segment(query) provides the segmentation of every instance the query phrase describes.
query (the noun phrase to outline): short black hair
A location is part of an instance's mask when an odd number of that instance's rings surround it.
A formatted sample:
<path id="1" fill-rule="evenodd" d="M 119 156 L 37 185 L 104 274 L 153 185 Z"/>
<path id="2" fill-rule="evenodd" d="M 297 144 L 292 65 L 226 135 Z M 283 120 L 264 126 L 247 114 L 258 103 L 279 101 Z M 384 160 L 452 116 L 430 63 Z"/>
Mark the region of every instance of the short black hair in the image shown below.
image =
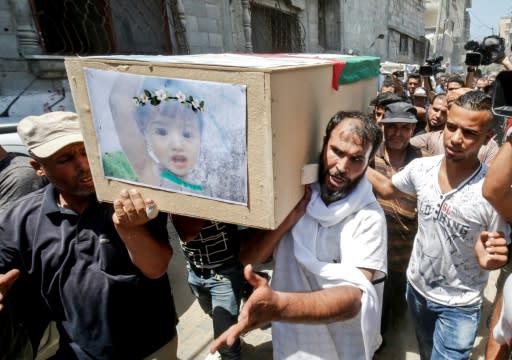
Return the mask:
<path id="1" fill-rule="evenodd" d="M 460 96 L 454 100 L 453 104 L 468 110 L 473 111 L 487 111 L 489 114 L 489 118 L 492 119 L 494 118 L 492 111 L 492 99 L 489 95 L 482 91 L 478 90 L 472 90 Z"/>
<path id="2" fill-rule="evenodd" d="M 379 93 L 375 98 L 371 100 L 370 105 L 375 106 L 385 106 L 391 103 L 403 101 L 403 98 L 393 93 Z"/>
<path id="3" fill-rule="evenodd" d="M 472 90 L 460 96 L 455 100 L 453 104 L 464 108 L 469 110 L 476 111 L 487 111 L 491 112 L 492 106 L 492 98 L 484 92 L 479 90 Z"/>
<path id="4" fill-rule="evenodd" d="M 433 104 L 436 99 L 439 98 L 445 101 L 446 103 L 447 99 L 447 94 L 445 93 L 439 93 L 435 95 L 430 102 L 430 104 Z"/>
<path id="5" fill-rule="evenodd" d="M 462 86 L 466 85 L 465 84 L 465 80 L 459 75 L 455 74 L 456 75 L 452 75 L 447 79 L 447 83 L 454 82 L 458 83 Z"/>
<path id="6" fill-rule="evenodd" d="M 395 87 L 395 83 L 392 77 L 390 76 L 386 76 L 383 81 L 381 89 L 383 87 Z"/>
<path id="7" fill-rule="evenodd" d="M 383 136 L 382 131 L 375 121 L 361 112 L 357 111 L 339 111 L 332 117 L 327 125 L 322 147 L 321 158 L 322 160 L 325 149 L 330 138 L 331 134 L 335 127 L 345 120 L 350 119 L 357 119 L 361 121 L 361 126 L 356 129 L 356 133 L 361 139 L 364 145 L 370 143 L 371 147 L 370 157 L 371 159 L 382 141 Z"/>

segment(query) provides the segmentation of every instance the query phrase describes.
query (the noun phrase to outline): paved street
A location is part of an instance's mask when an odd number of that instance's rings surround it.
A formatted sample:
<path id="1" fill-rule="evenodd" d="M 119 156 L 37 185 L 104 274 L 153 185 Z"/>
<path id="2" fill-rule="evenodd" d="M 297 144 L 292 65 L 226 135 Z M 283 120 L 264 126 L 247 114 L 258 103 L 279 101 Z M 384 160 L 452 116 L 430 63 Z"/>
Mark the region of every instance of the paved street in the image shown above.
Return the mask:
<path id="1" fill-rule="evenodd" d="M 178 313 L 181 317 L 178 326 L 179 341 L 178 354 L 181 360 L 203 360 L 207 355 L 212 339 L 212 327 L 210 318 L 204 314 L 191 293 L 186 282 L 186 275 L 185 261 L 178 243 L 173 243 L 175 254 L 169 270 Z M 419 360 L 414 332 L 411 322 L 408 320 L 400 326 L 386 338 L 386 345 L 380 353 L 376 356 L 374 360 Z M 252 331 L 243 337 L 243 360 L 264 360 L 272 358 L 271 333 L 270 329 Z M 479 334 L 475 344 L 472 360 L 484 360 L 485 338 L 488 332 L 486 324 L 495 294 L 495 281 L 499 272 L 493 271 L 485 293 L 484 313 L 482 317 Z"/>
<path id="2" fill-rule="evenodd" d="M 176 240 L 173 240 L 174 255 L 168 272 L 171 280 L 177 310 L 180 317 L 178 328 L 179 343 L 178 350 L 178 355 L 181 360 L 188 360 L 203 359 L 207 356 L 213 336 L 212 324 L 211 320 L 201 309 L 191 292 L 186 281 L 187 273 L 184 257 Z M 272 358 L 271 333 L 270 328 L 263 330 L 256 330 L 246 334 L 243 338 L 243 359 L 254 359 L 263 360 Z"/>

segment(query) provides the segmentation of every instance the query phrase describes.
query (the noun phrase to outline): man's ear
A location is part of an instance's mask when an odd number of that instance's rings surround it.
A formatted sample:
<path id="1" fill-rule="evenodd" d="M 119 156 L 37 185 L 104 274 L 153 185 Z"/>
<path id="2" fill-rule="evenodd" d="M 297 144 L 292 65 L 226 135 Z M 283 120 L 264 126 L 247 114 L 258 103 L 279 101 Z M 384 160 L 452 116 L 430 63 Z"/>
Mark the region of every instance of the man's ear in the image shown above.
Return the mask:
<path id="1" fill-rule="evenodd" d="M 32 166 L 36 173 L 36 175 L 43 177 L 47 175 L 46 174 L 43 167 L 42 166 L 39 162 L 33 159 L 30 160 L 30 165 Z"/>
<path id="2" fill-rule="evenodd" d="M 485 140 L 484 145 L 487 145 L 490 140 L 496 135 L 496 131 L 493 129 L 489 129 L 489 130 L 486 135 L 486 139 Z"/>

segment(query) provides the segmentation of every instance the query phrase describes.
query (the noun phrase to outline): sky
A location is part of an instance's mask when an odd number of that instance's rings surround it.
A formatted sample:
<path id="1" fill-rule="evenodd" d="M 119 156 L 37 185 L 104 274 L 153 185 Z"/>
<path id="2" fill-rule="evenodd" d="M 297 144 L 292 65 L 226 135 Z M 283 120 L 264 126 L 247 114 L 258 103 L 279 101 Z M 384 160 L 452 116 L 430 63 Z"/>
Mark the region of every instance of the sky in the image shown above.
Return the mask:
<path id="1" fill-rule="evenodd" d="M 469 9 L 471 19 L 470 36 L 470 40 L 474 40 L 479 42 L 486 36 L 499 33 L 499 22 L 501 17 L 512 16 L 512 0 L 472 0 L 472 8 Z"/>

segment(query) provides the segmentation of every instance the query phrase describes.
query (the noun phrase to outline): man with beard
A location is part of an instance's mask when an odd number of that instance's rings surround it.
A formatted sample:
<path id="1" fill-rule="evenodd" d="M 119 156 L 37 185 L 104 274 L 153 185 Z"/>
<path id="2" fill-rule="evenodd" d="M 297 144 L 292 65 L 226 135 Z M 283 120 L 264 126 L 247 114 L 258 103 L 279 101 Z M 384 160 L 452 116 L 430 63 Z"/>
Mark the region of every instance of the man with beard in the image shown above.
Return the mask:
<path id="1" fill-rule="evenodd" d="M 172 249 L 168 241 L 166 226 L 167 216 L 163 214 L 150 221 L 146 208 L 156 210 L 154 200 L 146 199 L 136 190 L 123 190 L 112 205 L 96 201 L 94 186 L 77 115 L 70 112 L 54 112 L 25 118 L 18 124 L 18 133 L 32 157 L 31 164 L 39 176 L 46 176 L 50 182 L 48 186 L 12 203 L 0 215 L 0 314 L 10 310 L 17 324 L 23 325 L 16 330 L 26 332 L 36 350 L 43 331 L 51 320 L 55 320 L 60 336 L 59 350 L 53 359 L 146 359 L 175 359 L 177 342 L 174 304 L 166 271 L 172 255 Z M 0 350 L 9 345 L 0 340 Z"/>
<path id="2" fill-rule="evenodd" d="M 406 278 L 405 273 L 408 264 L 417 227 L 416 196 L 406 195 L 396 199 L 388 200 L 377 197 L 377 198 L 385 213 L 386 217 L 388 237 L 388 271 L 384 289 L 384 295 L 381 331 L 384 335 L 390 327 L 395 328 L 402 321 L 407 310 L 407 304 L 405 300 Z M 390 178 L 413 160 L 420 157 L 430 155 L 408 144 L 414 131 L 417 121 L 415 108 L 408 103 L 398 102 L 386 106 L 383 121 L 384 140 L 376 153 L 373 167 L 380 173 Z"/>
<path id="3" fill-rule="evenodd" d="M 431 104 L 428 108 L 427 113 L 427 122 L 425 128 L 425 132 L 439 131 L 443 129 L 446 122 L 448 112 L 446 94 L 437 94 L 432 100 Z"/>
<path id="4" fill-rule="evenodd" d="M 266 280 L 254 274 L 250 265 L 245 268 L 245 277 L 256 288 L 242 310 L 239 322 L 219 337 L 211 347 L 213 352 L 223 344 L 231 344 L 242 333 L 272 321 L 272 339 L 275 359 L 371 359 L 381 340 L 379 332 L 380 324 L 382 284 L 386 270 L 386 227 L 383 213 L 374 196 L 366 175 L 368 164 L 382 138 L 382 134 L 375 122 L 357 112 L 339 112 L 332 118 L 327 126 L 320 162 L 319 181 L 306 190 L 306 195 L 276 230 L 266 233 L 261 239 L 248 242 L 242 250 L 245 259 L 254 264 L 264 261 L 274 252 L 275 266 L 271 289 Z"/>
<path id="5" fill-rule="evenodd" d="M 474 343 L 482 310 L 483 291 L 488 279 L 489 271 L 506 265 L 510 228 L 489 203 L 482 197 L 482 186 L 487 167 L 478 160 L 478 153 L 482 145 L 488 142 L 494 134 L 492 127 L 491 98 L 480 91 L 471 91 L 456 100 L 450 110 L 443 135 L 445 151 L 443 155 L 419 158 L 412 161 L 390 179 L 371 169 L 367 173 L 376 193 L 382 198 L 389 199 L 410 195 L 417 195 L 418 229 L 406 274 L 408 283 L 406 293 L 407 303 L 414 321 L 421 359 L 468 359 Z"/>

